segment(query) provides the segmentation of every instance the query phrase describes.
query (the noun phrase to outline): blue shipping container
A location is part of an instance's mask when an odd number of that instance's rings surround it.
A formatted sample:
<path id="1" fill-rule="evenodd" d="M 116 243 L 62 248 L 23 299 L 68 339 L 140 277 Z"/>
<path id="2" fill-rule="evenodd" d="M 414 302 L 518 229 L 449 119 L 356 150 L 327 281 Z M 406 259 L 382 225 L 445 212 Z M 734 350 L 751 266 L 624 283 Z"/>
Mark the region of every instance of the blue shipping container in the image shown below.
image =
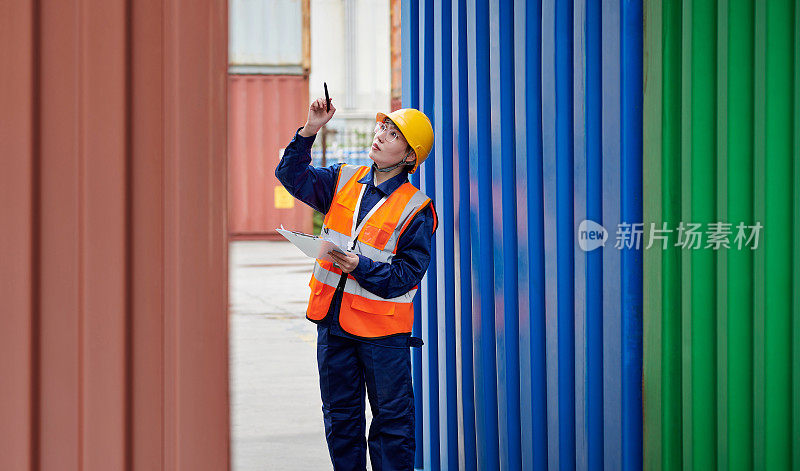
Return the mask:
<path id="1" fill-rule="evenodd" d="M 433 120 L 435 132 L 434 152 L 412 180 L 434 199 L 441 223 L 436 235 L 434 257 L 416 303 L 415 332 L 426 340 L 423 350 L 414 349 L 413 370 L 417 412 L 417 468 L 428 470 L 609 469 L 642 469 L 642 250 L 613 242 L 621 225 L 642 222 L 642 1 L 560 0 L 556 1 L 424 0 L 403 2 L 403 106 L 419 108 Z M 586 219 L 604 226 L 609 243 L 586 252 L 578 245 L 578 226 Z"/>

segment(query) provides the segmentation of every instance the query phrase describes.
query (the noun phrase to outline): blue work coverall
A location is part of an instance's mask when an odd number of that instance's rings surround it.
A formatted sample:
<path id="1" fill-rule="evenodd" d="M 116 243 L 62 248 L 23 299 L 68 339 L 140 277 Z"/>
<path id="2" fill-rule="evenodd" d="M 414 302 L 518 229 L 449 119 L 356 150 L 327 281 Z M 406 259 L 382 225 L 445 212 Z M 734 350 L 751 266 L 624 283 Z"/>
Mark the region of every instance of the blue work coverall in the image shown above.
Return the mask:
<path id="1" fill-rule="evenodd" d="M 411 378 L 410 345 L 420 346 L 422 342 L 405 333 L 376 339 L 360 338 L 345 332 L 337 322 L 343 290 L 337 289 L 326 317 L 318 323 L 317 355 L 325 430 L 331 460 L 336 471 L 366 470 L 365 411 L 365 384 L 373 417 L 368 440 L 371 466 L 374 471 L 413 470 L 415 446 L 414 433 L 414 402 Z M 406 293 L 420 282 L 429 265 L 432 235 L 435 228 L 433 210 L 429 205 L 415 216 L 398 240 L 398 249 L 391 263 L 375 262 L 360 254 L 358 266 L 350 273 L 362 287 L 383 298 L 392 298 Z M 290 194 L 323 214 L 327 213 L 333 200 L 340 164 L 322 168 L 311 167 L 310 150 L 316 136 L 304 137 L 296 133 L 284 152 L 275 174 Z M 367 185 L 358 216 L 357 224 L 383 196 L 389 195 L 409 179 L 406 171 L 378 185 L 374 185 L 374 168 L 358 182 Z"/>

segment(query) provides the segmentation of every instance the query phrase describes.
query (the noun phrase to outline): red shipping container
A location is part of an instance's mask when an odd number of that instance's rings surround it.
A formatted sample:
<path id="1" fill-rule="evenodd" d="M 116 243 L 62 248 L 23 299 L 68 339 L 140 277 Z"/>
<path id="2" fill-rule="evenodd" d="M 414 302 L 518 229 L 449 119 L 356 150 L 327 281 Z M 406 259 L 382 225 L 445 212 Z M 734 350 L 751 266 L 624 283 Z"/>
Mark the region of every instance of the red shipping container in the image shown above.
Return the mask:
<path id="1" fill-rule="evenodd" d="M 309 104 L 308 80 L 307 76 L 264 75 L 229 75 L 229 115 L 228 138 L 230 166 L 230 210 L 229 229 L 231 237 L 237 239 L 278 239 L 282 237 L 274 230 L 282 224 L 288 229 L 312 233 L 312 211 L 310 207 L 288 195 L 274 174 L 283 149 L 291 140 L 295 131 L 304 124 Z"/>
<path id="2" fill-rule="evenodd" d="M 12 0 L 1 2 L 0 55 L 4 68 L 0 78 L 0 211 L 3 216 L 0 255 L 0 470 L 82 471 L 95 470 L 146 471 L 224 471 L 230 469 L 228 377 L 228 284 L 226 106 L 228 20 L 226 0 L 107 1 L 95 0 L 44 2 Z"/>

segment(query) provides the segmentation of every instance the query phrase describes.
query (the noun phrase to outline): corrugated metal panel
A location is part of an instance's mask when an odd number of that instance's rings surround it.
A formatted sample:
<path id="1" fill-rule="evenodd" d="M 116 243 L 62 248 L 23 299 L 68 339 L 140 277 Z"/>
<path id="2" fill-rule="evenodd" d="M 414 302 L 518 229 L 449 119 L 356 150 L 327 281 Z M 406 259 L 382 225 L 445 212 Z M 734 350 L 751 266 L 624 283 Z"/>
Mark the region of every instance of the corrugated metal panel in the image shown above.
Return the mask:
<path id="1" fill-rule="evenodd" d="M 648 252 L 645 265 L 646 301 L 645 416 L 647 469 L 794 469 L 800 465 L 797 449 L 800 399 L 797 346 L 800 342 L 798 230 L 800 191 L 800 161 L 798 124 L 800 8 L 792 0 L 760 3 L 722 0 L 718 2 L 647 2 L 645 121 L 646 221 L 676 229 L 679 222 L 730 223 L 730 249 L 669 250 Z M 738 224 L 763 226 L 759 248 L 737 246 Z"/>
<path id="2" fill-rule="evenodd" d="M 33 2 L 22 0 L 3 3 L 0 53 L 5 65 L 0 92 L 2 210 L 9 228 L 2 236 L 0 360 L 0 470 L 228 470 L 228 415 L 226 179 L 225 136 L 226 5 L 224 1 L 182 1 L 151 2 L 97 1 Z M 162 35 L 163 24 L 170 24 L 169 35 Z"/>
<path id="3" fill-rule="evenodd" d="M 230 75 L 229 80 L 229 112 L 230 200 L 230 215 L 229 230 L 231 235 L 237 238 L 280 238 L 275 229 L 282 224 L 287 228 L 310 233 L 312 229 L 312 211 L 307 205 L 283 194 L 282 188 L 274 173 L 282 151 L 292 138 L 295 131 L 305 122 L 309 101 L 308 81 L 306 77 L 296 76 Z"/>
<path id="4" fill-rule="evenodd" d="M 390 109 L 393 111 L 399 109 L 402 103 L 402 30 L 401 23 L 402 15 L 401 0 L 390 0 L 390 36 L 391 76 Z"/>
<path id="5" fill-rule="evenodd" d="M 584 253 L 576 243 L 578 223 L 587 218 L 603 224 L 613 237 L 620 222 L 641 222 L 641 122 L 642 10 L 640 2 L 558 1 L 530 2 L 428 0 L 403 4 L 403 105 L 422 108 L 433 120 L 436 137 L 434 152 L 413 180 L 434 197 L 441 222 L 434 249 L 435 258 L 422 285 L 414 329 L 425 339 L 425 347 L 413 356 L 418 418 L 416 467 L 427 469 L 638 469 L 642 468 L 641 435 L 642 266 L 640 250 L 607 247 Z"/>
<path id="6" fill-rule="evenodd" d="M 0 334 L 0 424 L 0 469 L 30 470 L 38 460 L 33 437 L 39 433 L 35 392 L 38 388 L 39 376 L 35 369 L 38 359 L 38 347 L 34 333 L 38 330 L 34 309 L 38 302 L 35 292 L 38 269 L 36 243 L 39 231 L 35 225 L 34 210 L 37 204 L 33 197 L 37 172 L 35 161 L 36 138 L 34 120 L 37 114 L 31 103 L 35 88 L 35 51 L 37 46 L 34 31 L 36 12 L 28 1 L 4 2 L 2 17 L 14 20 L 4 21 L 0 33 L 0 56 L 6 65 L 0 77 L 0 205 L 2 209 L 4 230 L 0 231 L 0 257 L 3 267 L 0 271 L 0 311 L 2 315 L 2 328 Z"/>
<path id="7" fill-rule="evenodd" d="M 267 1 L 229 0 L 230 11 L 229 64 L 233 66 L 303 66 L 303 0 L 273 0 Z"/>

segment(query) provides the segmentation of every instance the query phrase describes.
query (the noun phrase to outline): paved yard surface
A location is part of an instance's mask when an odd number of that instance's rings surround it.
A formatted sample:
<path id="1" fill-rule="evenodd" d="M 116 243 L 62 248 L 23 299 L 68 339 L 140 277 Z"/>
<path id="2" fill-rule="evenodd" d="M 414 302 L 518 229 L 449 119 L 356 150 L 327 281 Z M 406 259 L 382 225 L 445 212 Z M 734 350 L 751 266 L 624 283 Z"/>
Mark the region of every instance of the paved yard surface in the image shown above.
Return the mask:
<path id="1" fill-rule="evenodd" d="M 308 285 L 314 263 L 289 242 L 237 241 L 229 245 L 230 361 L 230 376 L 232 471 L 332 470 L 324 435 L 316 358 L 316 326 L 304 317 L 310 291 Z M 371 415 L 367 401 L 366 424 L 368 431 Z M 367 456 L 367 471 L 371 467 Z"/>
<path id="2" fill-rule="evenodd" d="M 288 242 L 237 242 L 230 243 L 230 304 L 231 434 L 233 471 L 332 470 L 325 442 L 316 361 L 316 327 L 305 319 L 305 309 L 309 294 L 308 281 L 314 263 Z"/>

